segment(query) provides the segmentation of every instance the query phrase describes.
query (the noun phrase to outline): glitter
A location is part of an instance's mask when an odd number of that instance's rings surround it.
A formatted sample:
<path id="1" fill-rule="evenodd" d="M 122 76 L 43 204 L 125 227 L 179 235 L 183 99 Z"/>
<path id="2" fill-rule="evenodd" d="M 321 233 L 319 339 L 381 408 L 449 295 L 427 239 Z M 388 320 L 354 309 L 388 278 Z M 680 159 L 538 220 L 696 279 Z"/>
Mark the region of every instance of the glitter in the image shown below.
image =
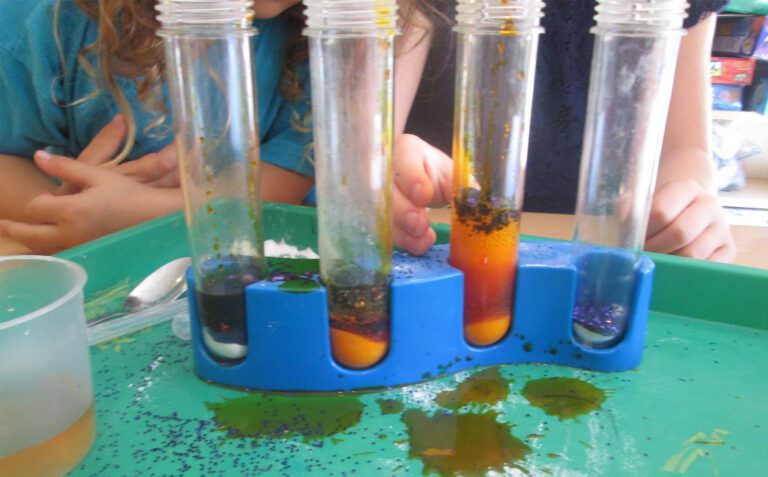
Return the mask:
<path id="1" fill-rule="evenodd" d="M 626 319 L 627 315 L 627 310 L 623 306 L 616 304 L 598 305 L 590 303 L 576 305 L 574 309 L 573 316 L 574 322 L 582 326 L 592 332 L 608 337 L 613 337 L 621 333 L 622 325 Z"/>

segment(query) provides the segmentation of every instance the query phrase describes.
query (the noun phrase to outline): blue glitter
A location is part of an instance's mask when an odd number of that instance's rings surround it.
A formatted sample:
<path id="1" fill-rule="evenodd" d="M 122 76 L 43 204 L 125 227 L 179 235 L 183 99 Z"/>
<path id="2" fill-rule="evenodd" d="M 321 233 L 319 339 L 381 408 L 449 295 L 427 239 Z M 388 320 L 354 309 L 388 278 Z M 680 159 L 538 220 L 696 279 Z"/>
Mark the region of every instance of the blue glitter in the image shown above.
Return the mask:
<path id="1" fill-rule="evenodd" d="M 625 307 L 617 304 L 599 305 L 588 303 L 575 305 L 573 316 L 574 322 L 582 326 L 589 331 L 608 337 L 613 337 L 619 335 L 624 327 L 623 325 L 627 315 L 627 311 Z"/>

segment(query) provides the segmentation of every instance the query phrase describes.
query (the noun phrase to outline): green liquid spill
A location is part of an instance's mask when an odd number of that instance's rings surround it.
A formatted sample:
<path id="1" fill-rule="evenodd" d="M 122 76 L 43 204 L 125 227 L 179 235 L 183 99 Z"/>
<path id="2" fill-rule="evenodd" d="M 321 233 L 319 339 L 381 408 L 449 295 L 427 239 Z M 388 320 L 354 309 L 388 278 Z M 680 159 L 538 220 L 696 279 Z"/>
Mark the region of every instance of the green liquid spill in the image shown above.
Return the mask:
<path id="1" fill-rule="evenodd" d="M 396 414 L 401 412 L 404 408 L 404 404 L 400 401 L 392 399 L 377 399 L 376 401 L 380 408 L 382 414 Z"/>
<path id="2" fill-rule="evenodd" d="M 319 273 L 319 259 L 299 258 L 267 257 L 267 272 L 278 272 L 298 274 L 308 273 L 317 274 Z"/>
<path id="3" fill-rule="evenodd" d="M 320 284 L 316 281 L 311 279 L 303 278 L 296 278 L 284 282 L 279 285 L 278 288 L 284 291 L 291 293 L 304 293 L 312 291 L 320 288 Z"/>
<path id="4" fill-rule="evenodd" d="M 476 373 L 460 383 L 456 390 L 452 391 L 443 391 L 436 396 L 436 402 L 441 406 L 448 409 L 456 410 L 468 404 L 494 404 L 505 400 L 509 394 L 509 381 L 502 377 L 498 368 L 491 368 Z"/>
<path id="5" fill-rule="evenodd" d="M 359 423 L 363 412 L 363 406 L 358 397 L 341 395 L 325 396 L 287 396 L 256 394 L 228 399 L 219 403 L 206 403 L 206 407 L 215 414 L 214 420 L 222 430 L 226 431 L 228 438 L 240 438 L 249 437 L 257 439 L 263 438 L 286 439 L 299 435 L 305 442 L 328 437 L 341 432 Z"/>
<path id="6" fill-rule="evenodd" d="M 545 378 L 527 382 L 521 394 L 527 399 L 532 406 L 541 408 L 547 414 L 563 419 L 573 418 L 599 409 L 606 396 L 604 391 L 582 380 L 573 378 Z"/>
<path id="7" fill-rule="evenodd" d="M 420 459 L 424 466 L 422 474 L 427 475 L 433 471 L 442 477 L 459 475 L 467 477 L 483 476 L 490 471 L 503 472 L 510 468 L 523 469 L 516 464 L 525 458 L 532 449 L 511 434 L 511 426 L 497 421 L 498 413 L 491 411 L 480 414 L 455 414 L 447 412 L 439 412 L 431 417 L 422 411 L 412 409 L 405 412 L 402 418 L 408 429 L 410 440 L 409 457 Z"/>
<path id="8" fill-rule="evenodd" d="M 267 261 L 266 273 L 269 280 L 282 282 L 277 288 L 290 293 L 305 293 L 320 289 L 320 284 L 311 277 L 319 275 L 319 259 L 314 259 L 292 258 L 270 257 Z"/>

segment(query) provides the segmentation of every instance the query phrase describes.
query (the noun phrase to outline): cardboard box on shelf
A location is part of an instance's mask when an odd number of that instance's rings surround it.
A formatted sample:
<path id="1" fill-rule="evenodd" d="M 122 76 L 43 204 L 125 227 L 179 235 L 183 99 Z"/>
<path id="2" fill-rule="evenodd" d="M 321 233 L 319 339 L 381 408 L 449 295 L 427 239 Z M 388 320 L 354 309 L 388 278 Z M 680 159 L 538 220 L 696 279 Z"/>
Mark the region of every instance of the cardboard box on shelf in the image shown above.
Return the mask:
<path id="1" fill-rule="evenodd" d="M 711 57 L 710 68 L 711 82 L 714 84 L 727 84 L 748 85 L 752 83 L 755 68 L 756 60 L 752 58 Z"/>
<path id="2" fill-rule="evenodd" d="M 717 55 L 732 55 L 759 58 L 768 60 L 768 22 L 765 16 L 759 16 L 735 14 L 723 14 L 717 17 L 717 24 L 713 46 L 713 52 Z"/>
<path id="3" fill-rule="evenodd" d="M 745 89 L 744 94 L 744 110 L 757 112 L 764 115 L 768 115 L 768 63 L 760 62 L 756 70 L 755 76 L 752 85 Z"/>
<path id="4" fill-rule="evenodd" d="M 743 85 L 717 84 L 712 84 L 712 106 L 714 110 L 741 111 L 743 108 Z"/>

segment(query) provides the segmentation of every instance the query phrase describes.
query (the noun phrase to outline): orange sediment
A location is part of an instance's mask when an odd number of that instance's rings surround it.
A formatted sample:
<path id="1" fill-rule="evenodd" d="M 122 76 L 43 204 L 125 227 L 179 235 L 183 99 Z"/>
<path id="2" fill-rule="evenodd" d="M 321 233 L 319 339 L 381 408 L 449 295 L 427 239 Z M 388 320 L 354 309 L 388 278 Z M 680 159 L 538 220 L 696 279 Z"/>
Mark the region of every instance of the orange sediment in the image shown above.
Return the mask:
<path id="1" fill-rule="evenodd" d="M 378 363 L 384 356 L 388 349 L 388 340 L 383 341 L 375 339 L 355 333 L 335 328 L 331 328 L 331 343 L 334 359 L 340 364 L 348 368 L 355 369 L 362 369 L 370 367 Z"/>
<path id="2" fill-rule="evenodd" d="M 353 369 L 361 369 L 370 367 L 378 363 L 387 352 L 389 341 L 389 275 L 377 274 L 370 283 L 353 286 L 343 287 L 327 284 L 330 325 L 331 348 L 334 359 L 342 366 Z"/>
<path id="3" fill-rule="evenodd" d="M 83 415 L 62 432 L 40 443 L 33 445 L 6 457 L 0 458 L 0 476 L 6 476 L 44 477 L 64 475 L 76 466 L 87 453 L 93 442 L 95 435 L 95 422 L 93 405 L 91 405 Z"/>
<path id="4" fill-rule="evenodd" d="M 511 327 L 519 234 L 519 219 L 510 220 L 505 226 L 486 231 L 479 231 L 471 222 L 463 221 L 458 218 L 454 209 L 452 220 L 450 241 L 451 245 L 450 263 L 464 273 L 465 280 L 464 291 L 464 327 L 465 339 L 471 344 L 477 346 L 485 346 L 493 344 L 505 336 Z"/>

